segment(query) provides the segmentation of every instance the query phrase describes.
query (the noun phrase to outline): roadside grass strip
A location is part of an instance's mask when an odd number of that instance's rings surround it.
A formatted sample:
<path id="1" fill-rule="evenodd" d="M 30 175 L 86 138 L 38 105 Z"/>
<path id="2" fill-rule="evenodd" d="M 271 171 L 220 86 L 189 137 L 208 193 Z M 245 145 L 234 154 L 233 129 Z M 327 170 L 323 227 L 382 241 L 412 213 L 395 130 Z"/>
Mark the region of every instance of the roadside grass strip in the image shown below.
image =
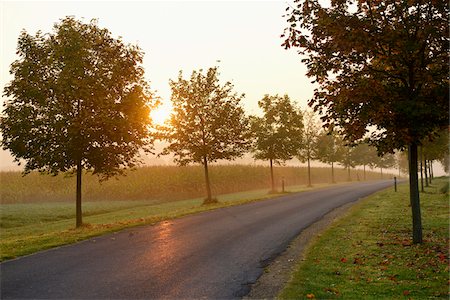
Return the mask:
<path id="1" fill-rule="evenodd" d="M 336 298 L 349 299 L 404 299 L 449 298 L 449 200 L 448 189 L 442 188 L 448 185 L 449 177 L 434 178 L 432 185 L 421 194 L 421 206 L 424 243 L 420 245 L 412 244 L 411 233 L 412 228 L 411 211 L 409 204 L 409 185 L 401 184 L 397 193 L 390 188 L 367 198 L 351 208 L 346 216 L 334 222 L 332 226 L 319 236 L 309 245 L 304 258 L 299 264 L 290 281 L 279 295 L 280 299 L 332 299 Z"/>

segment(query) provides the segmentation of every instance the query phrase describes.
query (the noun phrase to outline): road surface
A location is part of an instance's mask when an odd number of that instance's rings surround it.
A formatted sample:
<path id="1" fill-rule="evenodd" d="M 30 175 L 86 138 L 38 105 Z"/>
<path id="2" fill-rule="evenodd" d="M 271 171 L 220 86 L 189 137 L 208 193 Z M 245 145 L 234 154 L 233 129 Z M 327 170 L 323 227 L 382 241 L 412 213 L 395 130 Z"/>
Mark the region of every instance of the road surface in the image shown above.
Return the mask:
<path id="1" fill-rule="evenodd" d="M 17 298 L 50 299 L 181 299 L 203 298 L 212 299 L 225 299 L 240 298 L 249 292 L 249 286 L 262 274 L 264 266 L 274 257 L 285 249 L 289 242 L 305 228 L 333 209 L 351 201 L 355 201 L 376 191 L 392 185 L 392 181 L 377 181 L 335 186 L 330 188 L 288 195 L 274 199 L 211 211 L 159 223 L 153 226 L 143 226 L 91 239 L 74 245 L 66 246 L 5 262 L 0 264 L 1 276 L 1 299 Z"/>

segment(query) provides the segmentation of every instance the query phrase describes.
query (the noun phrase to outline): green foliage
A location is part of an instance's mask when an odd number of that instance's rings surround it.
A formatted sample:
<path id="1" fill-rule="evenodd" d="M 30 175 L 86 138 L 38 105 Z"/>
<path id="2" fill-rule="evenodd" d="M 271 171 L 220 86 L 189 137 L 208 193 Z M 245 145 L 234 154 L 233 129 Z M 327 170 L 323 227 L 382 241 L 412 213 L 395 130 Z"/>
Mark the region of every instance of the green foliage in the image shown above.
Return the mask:
<path id="1" fill-rule="evenodd" d="M 353 156 L 355 163 L 355 165 L 360 166 L 372 166 L 372 165 L 377 159 L 377 153 L 375 148 L 367 144 L 369 143 L 358 143 L 355 147 L 353 151 Z"/>
<path id="2" fill-rule="evenodd" d="M 373 166 L 376 167 L 383 169 L 394 167 L 396 163 L 395 155 L 391 154 L 392 153 L 388 153 L 381 156 L 377 156 L 377 159 L 374 161 Z"/>
<path id="3" fill-rule="evenodd" d="M 303 124 L 301 111 L 291 101 L 287 94 L 283 97 L 276 95 L 274 96 L 266 95 L 258 103 L 259 107 L 263 110 L 265 116 L 261 117 L 251 116 L 251 127 L 255 140 L 253 152 L 256 159 L 269 160 L 276 162 L 283 162 L 292 158 L 297 154 L 302 144 Z"/>
<path id="4" fill-rule="evenodd" d="M 205 75 L 201 71 L 193 71 L 189 80 L 184 79 L 181 70 L 177 81 L 170 81 L 172 92 L 171 100 L 174 109 L 168 125 L 160 128 L 159 136 L 170 143 L 161 154 L 173 153 L 178 164 L 183 165 L 191 163 L 204 163 L 205 158 L 209 163 L 222 159 L 228 160 L 241 156 L 248 148 L 248 121 L 240 104 L 244 96 L 233 93 L 233 86 L 230 82 L 220 85 L 218 77 L 218 68 L 214 67 L 208 69 Z"/>
<path id="5" fill-rule="evenodd" d="M 424 225 L 424 245 L 412 245 L 409 226 L 410 214 L 407 185 L 400 185 L 397 193 L 391 189 L 376 194 L 355 205 L 347 216 L 337 221 L 309 246 L 304 261 L 300 262 L 290 282 L 281 294 L 281 299 L 305 299 L 313 297 L 319 299 L 396 299 L 405 298 L 422 299 L 438 297 L 448 298 L 448 241 L 449 237 L 448 224 L 449 203 L 447 195 L 437 194 L 435 187 L 430 187 L 424 197 L 423 205 Z M 440 178 L 438 183 L 448 181 L 448 178 Z"/>
<path id="6" fill-rule="evenodd" d="M 296 157 L 302 162 L 308 161 L 316 158 L 317 146 L 317 140 L 319 136 L 320 130 L 320 125 L 318 121 L 314 112 L 312 111 L 305 111 L 303 114 L 303 122 L 304 128 L 302 136 L 302 145 L 298 152 Z"/>
<path id="7" fill-rule="evenodd" d="M 436 160 L 445 161 L 446 157 L 448 160 L 449 152 L 449 134 L 448 127 L 437 132 L 432 140 L 425 139 L 422 145 L 424 158 L 431 161 Z"/>
<path id="8" fill-rule="evenodd" d="M 337 162 L 341 160 L 343 148 L 343 142 L 339 136 L 336 131 L 326 132 L 328 131 L 322 131 L 317 138 L 316 149 L 316 158 L 320 161 L 324 163 L 329 163 L 329 164 Z"/>
<path id="9" fill-rule="evenodd" d="M 339 162 L 345 169 L 353 168 L 357 165 L 357 161 L 355 156 L 354 154 L 355 148 L 351 147 L 353 146 L 346 145 L 342 147 L 342 154 L 340 158 Z"/>
<path id="10" fill-rule="evenodd" d="M 155 104 L 147 85 L 144 81 L 142 64 L 143 52 L 136 46 L 125 46 L 121 39 L 112 38 L 109 30 L 99 28 L 95 21 L 85 24 L 69 16 L 54 26 L 54 32 L 47 34 L 37 33 L 33 36 L 24 31 L 19 36 L 17 51 L 19 59 L 12 63 L 10 72 L 15 77 L 5 88 L 5 94 L 8 98 L 0 122 L 0 128 L 2 136 L 1 146 L 11 151 L 17 161 L 25 160 L 25 172 L 32 170 L 55 174 L 73 170 L 81 160 L 82 167 L 106 178 L 121 173 L 123 168 L 136 166 L 138 150 L 148 145 L 149 139 L 148 125 L 150 108 Z"/>

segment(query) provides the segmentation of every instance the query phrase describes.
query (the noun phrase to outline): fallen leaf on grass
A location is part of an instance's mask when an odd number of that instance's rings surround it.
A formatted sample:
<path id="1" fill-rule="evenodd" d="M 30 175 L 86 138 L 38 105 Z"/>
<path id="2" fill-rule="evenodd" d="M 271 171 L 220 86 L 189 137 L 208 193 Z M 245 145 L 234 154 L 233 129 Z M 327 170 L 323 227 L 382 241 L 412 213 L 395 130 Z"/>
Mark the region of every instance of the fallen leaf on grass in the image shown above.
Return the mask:
<path id="1" fill-rule="evenodd" d="M 308 299 L 314 299 L 315 297 L 315 295 L 311 293 L 312 294 L 307 294 L 306 297 Z"/>
<path id="2" fill-rule="evenodd" d="M 348 260 L 344 257 L 340 259 L 341 262 L 346 263 L 347 261 Z"/>
<path id="3" fill-rule="evenodd" d="M 404 296 L 408 296 L 410 293 L 410 291 L 406 290 L 404 290 L 403 293 Z"/>
<path id="4" fill-rule="evenodd" d="M 356 257 L 357 258 L 354 258 L 353 264 L 362 264 L 362 260 L 361 259 Z"/>
<path id="5" fill-rule="evenodd" d="M 411 246 L 411 241 L 409 240 L 403 240 L 401 243 L 404 247 Z"/>
<path id="6" fill-rule="evenodd" d="M 397 281 L 397 278 L 396 277 L 400 275 L 394 274 L 396 275 L 389 276 L 389 280 L 393 281 Z"/>
<path id="7" fill-rule="evenodd" d="M 446 255 L 442 254 L 444 253 L 439 253 L 438 258 L 439 256 L 439 260 L 442 262 L 445 262 L 447 258 Z"/>

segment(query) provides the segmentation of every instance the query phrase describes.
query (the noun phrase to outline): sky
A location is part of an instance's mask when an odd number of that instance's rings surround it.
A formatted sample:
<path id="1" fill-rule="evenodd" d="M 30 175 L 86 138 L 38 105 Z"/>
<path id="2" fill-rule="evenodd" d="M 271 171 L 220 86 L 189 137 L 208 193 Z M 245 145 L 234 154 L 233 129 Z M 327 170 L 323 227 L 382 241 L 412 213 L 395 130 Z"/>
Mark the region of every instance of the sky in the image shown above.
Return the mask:
<path id="1" fill-rule="evenodd" d="M 289 2 L 284 1 L 106 1 L 93 2 L 83 1 L 72 2 L 66 1 L 1 1 L 0 3 L 1 15 L 1 71 L 0 85 L 2 89 L 12 78 L 9 72 L 10 64 L 17 59 L 16 52 L 17 40 L 22 29 L 33 35 L 40 29 L 43 33 L 51 32 L 53 25 L 66 16 L 73 16 L 86 22 L 96 18 L 99 26 L 110 30 L 114 37 L 121 37 L 126 43 L 137 44 L 145 53 L 143 64 L 146 76 L 152 89 L 162 100 L 164 108 L 170 103 L 169 79 L 177 79 L 180 69 L 187 78 L 193 70 L 206 69 L 218 65 L 222 82 L 231 81 L 234 85 L 234 89 L 238 94 L 245 93 L 243 105 L 248 114 L 259 114 L 257 102 L 266 94 L 287 94 L 304 109 L 312 96 L 314 87 L 305 75 L 306 68 L 295 50 L 285 50 L 281 45 L 282 41 L 281 35 L 286 24 L 282 16 Z M 0 169 L 11 169 L 15 165 L 7 152 L 0 150 Z"/>

